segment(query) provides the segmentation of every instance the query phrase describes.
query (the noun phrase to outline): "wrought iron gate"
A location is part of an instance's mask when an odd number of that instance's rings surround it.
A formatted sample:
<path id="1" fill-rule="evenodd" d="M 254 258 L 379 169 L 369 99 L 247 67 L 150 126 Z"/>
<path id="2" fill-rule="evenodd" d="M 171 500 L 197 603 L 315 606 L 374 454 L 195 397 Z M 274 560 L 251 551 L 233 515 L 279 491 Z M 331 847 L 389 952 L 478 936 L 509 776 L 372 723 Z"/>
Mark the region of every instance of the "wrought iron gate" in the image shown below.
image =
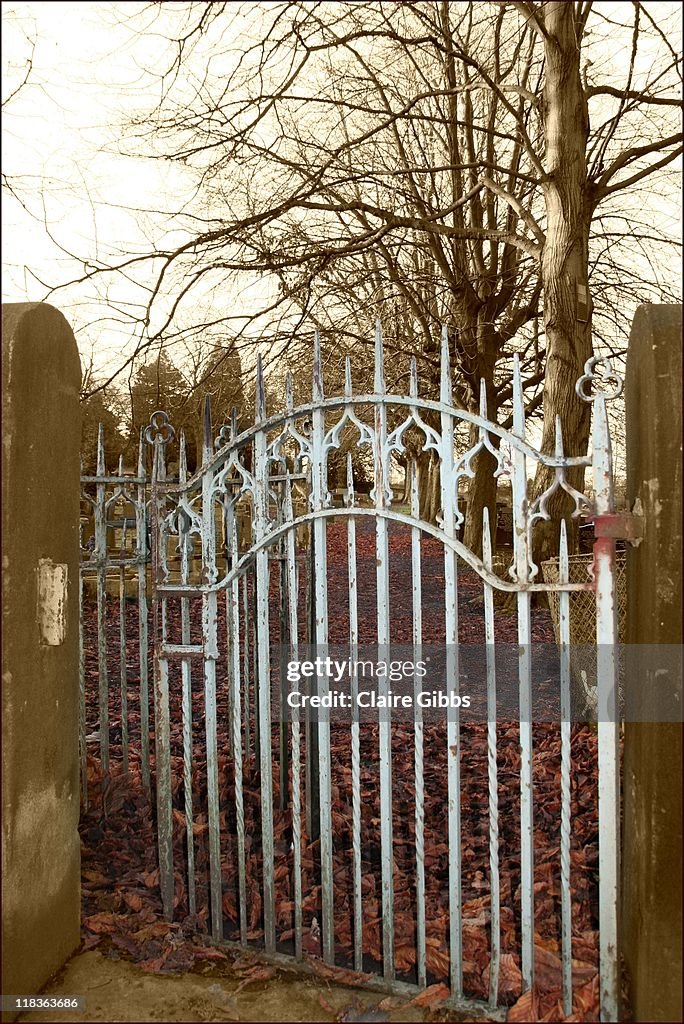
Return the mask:
<path id="1" fill-rule="evenodd" d="M 342 395 L 325 397 L 318 337 L 314 346 L 312 401 L 295 407 L 289 378 L 283 412 L 268 416 L 261 362 L 257 371 L 255 425 L 238 434 L 235 418 L 214 440 L 207 403 L 201 466 L 189 476 L 181 437 L 177 480 L 167 477 L 167 447 L 175 434 L 164 412 L 155 413 L 145 436 L 154 451 L 149 510 L 153 581 L 154 691 L 154 761 L 161 892 L 166 915 L 174 915 L 177 873 L 182 871 L 190 914 L 207 910 L 214 940 L 259 941 L 268 954 L 282 948 L 285 933 L 296 960 L 319 934 L 323 961 L 335 965 L 337 954 L 335 776 L 330 713 L 320 708 L 314 721 L 294 707 L 278 724 L 271 713 L 275 679 L 282 702 L 288 696 L 273 652 L 285 649 L 295 662 L 307 643 L 325 651 L 338 609 L 329 607 L 328 523 L 337 519 L 345 525 L 344 610 L 350 652 L 359 646 L 359 599 L 364 584 L 357 567 L 357 532 L 366 521 L 374 533 L 375 638 L 379 649 L 392 644 L 390 605 L 390 523 L 410 531 L 412 644 L 422 643 L 421 536 L 433 537 L 443 546 L 445 693 L 459 696 L 459 564 L 469 567 L 481 580 L 486 656 L 486 742 L 489 885 L 489 1009 L 499 1006 L 501 935 L 495 635 L 495 592 L 510 592 L 516 605 L 520 836 L 519 945 L 523 991 L 534 985 L 535 922 L 532 647 L 532 594 L 557 591 L 560 623 L 560 787 L 559 812 L 560 947 L 564 1011 L 572 1012 L 571 778 L 572 770 L 569 652 L 571 593 L 592 590 L 596 594 L 600 979 L 601 1020 L 618 1020 L 617 901 L 619 816 L 619 766 L 614 565 L 615 542 L 608 525 L 613 508 L 611 453 L 606 411 L 607 394 L 589 392 L 598 359 L 588 362 L 577 393 L 593 405 L 593 456 L 566 458 L 559 424 L 554 455 L 539 453 L 526 438 L 522 385 L 517 359 L 512 372 L 513 426 L 510 432 L 488 419 L 484 387 L 478 415 L 452 405 L 448 336 L 442 333 L 440 400 L 421 398 L 415 360 L 411 365 L 409 395 L 386 393 L 381 330 L 376 328 L 373 394 L 354 394 L 349 358 Z M 463 964 L 461 717 L 457 708 L 443 716 L 447 779 L 444 808 L 448 883 L 448 978 L 454 1005 L 468 1006 Z M 482 559 L 458 539 L 464 519 L 459 482 L 473 476 L 472 459 L 485 448 L 496 461 L 496 474 L 511 477 L 514 552 L 507 578 L 493 571 L 489 517 L 484 513 Z M 592 578 L 570 583 L 565 523 L 561 526 L 558 583 L 541 583 L 531 554 L 533 529 L 557 487 L 571 494 L 576 510 L 592 508 L 597 525 Z M 379 862 L 382 977 L 389 989 L 405 990 L 397 964 L 394 876 L 395 836 L 392 716 L 378 715 Z M 367 970 L 362 867 L 362 786 L 364 727 L 353 702 L 347 721 L 352 839 L 348 855 L 352 967 Z M 420 989 L 430 980 L 426 894 L 424 721 L 417 708 L 413 732 L 413 845 L 414 981 Z M 438 460 L 441 516 L 437 526 L 421 519 L 415 471 L 408 509 L 393 506 L 390 473 L 393 455 L 404 453 L 407 436 L 415 433 Z M 373 485 L 368 504 L 358 499 L 349 456 L 343 504 L 335 504 L 328 485 L 328 461 L 350 429 L 372 465 Z M 555 470 L 553 486 L 532 502 L 528 498 L 528 468 L 537 461 Z M 245 817 L 257 794 L 246 791 L 245 766 L 253 753 L 257 760 L 259 838 Z M 566 469 L 581 465 L 593 470 L 593 502 L 567 484 Z M 195 863 L 197 836 L 208 836 L 208 884 L 198 878 Z M 477 443 L 456 457 L 454 438 L 461 424 L 477 430 Z M 312 692 L 320 698 L 330 694 L 330 679 L 318 666 Z M 317 865 L 305 864 L 304 837 L 318 836 Z M 285 872 L 291 897 L 284 912 L 276 887 Z M 144 542 L 139 540 L 132 563 L 144 576 Z M 94 555 L 105 550 L 103 510 Z M 181 693 L 181 721 L 173 720 L 173 692 Z M 198 721 L 203 718 L 202 761 L 197 760 Z M 378 697 L 390 698 L 387 677 L 378 680 Z M 235 886 L 226 886 L 227 861 L 234 865 Z M 303 530 L 310 531 L 310 547 L 298 542 Z M 146 485 L 142 464 L 133 485 Z M 103 562 L 93 564 L 104 588 Z M 283 913 L 294 927 L 282 930 Z M 296 491 L 305 482 L 306 503 Z"/>

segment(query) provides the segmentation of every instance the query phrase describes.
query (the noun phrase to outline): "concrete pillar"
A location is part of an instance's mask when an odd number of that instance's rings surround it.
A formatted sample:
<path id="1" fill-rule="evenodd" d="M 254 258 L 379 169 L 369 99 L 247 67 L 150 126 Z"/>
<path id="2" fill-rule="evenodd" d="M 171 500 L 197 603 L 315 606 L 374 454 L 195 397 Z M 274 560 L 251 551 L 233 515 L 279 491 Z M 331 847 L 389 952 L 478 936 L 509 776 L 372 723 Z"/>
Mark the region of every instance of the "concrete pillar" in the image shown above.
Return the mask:
<path id="1" fill-rule="evenodd" d="M 2 306 L 2 581 L 4 650 L 2 684 L 2 992 L 7 995 L 36 993 L 79 944 L 80 882 L 78 734 L 78 558 L 80 411 L 80 361 L 73 333 L 61 313 L 47 304 L 11 304 Z"/>
<path id="2" fill-rule="evenodd" d="M 671 704 L 646 668 L 651 650 L 629 650 L 626 681 L 633 720 L 625 723 L 624 750 L 624 811 L 622 932 L 632 1020 L 682 1022 L 682 724 L 672 722 Z M 644 538 L 640 545 L 627 550 L 627 643 L 637 645 L 669 645 L 682 644 L 682 306 L 646 305 L 638 307 L 631 332 L 627 363 L 626 395 L 628 508 L 640 511 L 644 518 Z M 643 716 L 651 721 L 633 721 L 639 714 L 639 700 Z"/>

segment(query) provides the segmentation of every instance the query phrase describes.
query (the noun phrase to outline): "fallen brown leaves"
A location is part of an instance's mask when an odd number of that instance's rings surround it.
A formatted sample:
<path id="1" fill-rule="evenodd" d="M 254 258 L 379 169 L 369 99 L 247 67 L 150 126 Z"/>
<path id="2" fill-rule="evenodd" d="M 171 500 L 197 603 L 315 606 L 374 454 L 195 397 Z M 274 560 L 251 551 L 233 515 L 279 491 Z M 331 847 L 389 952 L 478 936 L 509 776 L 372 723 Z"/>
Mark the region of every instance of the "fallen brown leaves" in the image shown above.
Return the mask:
<path id="1" fill-rule="evenodd" d="M 113 777 L 103 779 L 95 745 L 89 745 L 88 772 L 90 805 L 81 822 L 83 881 L 83 935 L 86 948 L 101 944 L 108 956 L 129 955 L 149 971 L 170 972 L 190 969 L 199 959 L 214 960 L 226 956 L 202 941 L 208 930 L 208 827 L 203 673 L 193 666 L 192 797 L 197 913 L 189 913 L 180 674 L 173 665 L 170 678 L 175 894 L 175 922 L 162 920 L 156 852 L 155 815 L 141 784 L 137 604 L 126 603 L 130 771 L 121 772 L 121 729 L 117 657 L 110 669 L 110 737 Z M 521 994 L 520 951 L 519 725 L 503 721 L 497 728 L 501 950 L 498 1002 L 509 1006 L 509 1020 L 563 1020 L 560 987 L 560 892 L 559 859 L 560 740 L 557 725 L 536 724 L 534 730 L 536 984 L 532 992 Z M 488 1000 L 491 918 L 486 724 L 474 722 L 461 726 L 461 834 L 464 991 L 469 998 Z M 322 964 L 320 936 L 321 904 L 319 844 L 302 835 L 303 947 L 319 976 L 341 984 L 361 984 L 367 975 L 352 972 L 353 914 L 351 758 L 349 727 L 331 726 L 334 857 L 335 956 L 340 968 Z M 571 887 L 573 896 L 573 1021 L 598 1019 L 596 739 L 590 728 L 573 728 Z M 447 742 L 443 722 L 424 727 L 425 797 L 426 952 L 429 986 L 413 1002 L 432 1011 L 447 999 L 450 964 L 448 941 L 449 878 L 445 812 L 447 801 Z M 416 950 L 414 724 L 397 721 L 392 730 L 394 852 L 395 969 L 400 977 L 415 978 Z M 382 957 L 378 725 L 369 724 L 361 730 L 361 867 L 364 969 L 378 973 Z M 217 686 L 222 898 L 225 938 L 239 939 L 234 772 L 228 728 L 229 695 L 225 660 L 217 662 Z M 248 940 L 258 945 L 263 941 L 261 795 L 258 765 L 253 747 L 243 757 Z M 282 952 L 294 949 L 294 887 L 291 811 L 279 808 L 278 729 L 273 726 L 274 834 L 277 941 Z M 391 530 L 391 633 L 398 643 L 411 637 L 410 539 L 405 530 Z M 444 642 L 443 552 L 440 545 L 428 537 L 423 542 L 423 642 Z M 348 636 L 346 528 L 328 529 L 330 642 L 345 642 Z M 358 524 L 359 630 L 362 643 L 375 640 L 375 537 L 368 524 Z M 471 571 L 459 571 L 459 638 L 462 643 L 482 643 L 481 582 Z M 88 732 L 98 728 L 96 606 L 87 601 L 85 609 Z M 554 642 L 548 613 L 534 609 L 533 639 Z M 497 615 L 497 639 L 516 641 L 516 615 Z M 118 601 L 109 604 L 107 627 L 113 653 L 118 650 Z M 265 980 L 267 968 L 251 964 L 241 984 Z M 274 572 L 270 621 L 277 623 L 279 614 Z M 169 600 L 169 630 L 179 621 L 179 608 Z M 192 608 L 193 637 L 199 637 L 199 609 Z M 154 716 L 151 708 L 151 748 L 154 753 Z M 225 612 L 222 608 L 219 630 L 225 636 Z M 246 657 L 254 657 L 250 633 Z M 254 736 L 252 689 L 251 742 Z"/>

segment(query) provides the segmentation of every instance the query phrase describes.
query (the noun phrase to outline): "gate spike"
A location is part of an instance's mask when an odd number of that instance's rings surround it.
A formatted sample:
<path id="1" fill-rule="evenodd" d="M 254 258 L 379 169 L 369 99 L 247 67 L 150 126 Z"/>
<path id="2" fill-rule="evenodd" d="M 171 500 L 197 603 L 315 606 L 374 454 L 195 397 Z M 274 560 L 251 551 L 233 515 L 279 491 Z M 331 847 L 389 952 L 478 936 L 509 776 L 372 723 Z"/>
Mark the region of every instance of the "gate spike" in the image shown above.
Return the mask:
<path id="1" fill-rule="evenodd" d="M 266 412 L 265 393 L 262 358 L 260 352 L 257 357 L 256 376 L 255 415 L 255 419 L 256 423 L 260 423 L 265 418 Z"/>
<path id="2" fill-rule="evenodd" d="M 480 414 L 483 419 L 487 419 L 487 402 L 486 385 L 485 381 L 482 377 L 480 380 Z"/>
<path id="3" fill-rule="evenodd" d="M 96 475 L 104 475 L 106 471 L 105 464 L 104 439 L 104 428 L 101 422 L 98 427 L 97 458 L 97 464 Z"/>
<path id="4" fill-rule="evenodd" d="M 564 455 L 564 450 L 562 434 L 561 421 L 560 417 L 558 414 L 555 419 L 555 457 L 558 459 L 563 459 Z"/>
<path id="5" fill-rule="evenodd" d="M 231 411 L 230 418 L 231 436 L 231 440 L 234 440 L 238 433 L 238 417 L 237 410 L 236 406 L 232 406 Z"/>
<path id="6" fill-rule="evenodd" d="M 142 479 L 145 475 L 144 436 L 142 426 L 139 431 L 138 460 L 138 477 Z"/>
<path id="7" fill-rule="evenodd" d="M 525 435 L 525 418 L 522 383 L 520 373 L 519 354 L 515 353 L 513 359 L 513 378 L 512 382 L 513 398 L 513 430 L 520 438 L 524 439 Z"/>
<path id="8" fill-rule="evenodd" d="M 349 356 L 345 356 L 345 397 L 352 397 L 352 387 L 351 364 L 351 360 Z"/>
<path id="9" fill-rule="evenodd" d="M 559 561 L 559 582 L 564 583 L 569 582 L 569 560 L 567 540 L 567 532 L 566 521 L 563 517 L 560 524 Z"/>
<path id="10" fill-rule="evenodd" d="M 314 401 L 322 400 L 324 396 L 321 356 L 321 340 L 320 333 L 317 329 L 314 334 L 313 372 L 313 395 Z"/>
<path id="11" fill-rule="evenodd" d="M 440 401 L 444 404 L 451 405 L 452 401 L 452 393 L 450 363 L 448 329 L 444 325 L 441 332 L 441 345 L 440 366 L 441 370 L 440 383 Z"/>
<path id="12" fill-rule="evenodd" d="M 179 440 L 179 483 L 185 483 L 187 479 L 187 467 L 186 444 L 185 432 L 181 428 Z"/>
<path id="13" fill-rule="evenodd" d="M 416 357 L 413 354 L 410 359 L 409 390 L 409 396 L 412 398 L 418 398 L 418 378 Z"/>
<path id="14" fill-rule="evenodd" d="M 291 371 L 288 370 L 286 375 L 285 388 L 285 409 L 286 413 L 291 413 L 294 407 L 293 390 L 293 377 Z"/>
<path id="15" fill-rule="evenodd" d="M 204 397 L 203 420 L 203 463 L 207 463 L 210 459 L 213 451 L 211 417 L 211 400 L 209 394 Z"/>
<path id="16" fill-rule="evenodd" d="M 124 472 L 124 464 L 123 455 L 120 453 L 118 463 L 118 476 L 123 478 Z"/>
<path id="17" fill-rule="evenodd" d="M 385 393 L 384 361 L 383 344 L 383 338 L 380 320 L 377 319 L 375 329 L 375 355 L 374 378 L 374 390 L 376 394 L 381 395 Z"/>
<path id="18" fill-rule="evenodd" d="M 485 505 L 483 509 L 482 542 L 482 558 L 485 568 L 491 571 L 492 567 L 492 550 L 489 517 L 489 508 Z"/>

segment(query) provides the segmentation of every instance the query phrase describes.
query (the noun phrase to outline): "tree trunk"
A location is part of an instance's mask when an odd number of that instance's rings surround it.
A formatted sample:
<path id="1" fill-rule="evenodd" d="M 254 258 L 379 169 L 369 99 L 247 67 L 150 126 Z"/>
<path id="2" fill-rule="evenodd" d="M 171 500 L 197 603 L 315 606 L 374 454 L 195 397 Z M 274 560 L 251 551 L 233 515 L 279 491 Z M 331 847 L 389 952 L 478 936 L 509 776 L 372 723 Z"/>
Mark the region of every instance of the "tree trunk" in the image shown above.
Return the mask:
<path id="1" fill-rule="evenodd" d="M 547 217 L 546 238 L 541 261 L 546 342 L 546 367 L 542 451 L 554 452 L 556 418 L 560 418 L 566 455 L 586 454 L 590 427 L 590 405 L 577 397 L 574 386 L 592 352 L 591 315 L 588 287 L 588 242 L 591 212 L 587 183 L 588 110 L 580 75 L 580 52 L 576 40 L 573 3 L 550 2 L 543 5 L 543 22 L 546 30 L 545 49 L 546 66 L 543 105 L 545 124 L 547 178 L 544 183 Z M 533 558 L 536 563 L 557 553 L 560 520 L 573 512 L 574 502 L 559 488 L 547 503 L 551 521 L 538 523 L 533 540 Z M 554 471 L 538 465 L 532 496 L 538 497 L 553 481 Z M 566 471 L 569 484 L 581 491 L 584 485 L 584 469 L 576 468 Z M 576 527 L 568 538 L 576 546 Z"/>
<path id="2" fill-rule="evenodd" d="M 463 541 L 466 547 L 479 557 L 482 557 L 482 528 L 484 507 L 488 508 L 492 549 L 495 550 L 496 526 L 496 507 L 497 481 L 493 474 L 497 468 L 496 459 L 485 449 L 474 460 L 475 477 L 469 483 L 467 512 L 464 527 Z M 478 435 L 477 428 L 471 426 L 470 437 L 471 443 L 475 443 Z"/>
<path id="3" fill-rule="evenodd" d="M 419 454 L 417 461 L 418 481 L 419 511 L 420 518 L 429 520 L 429 503 L 431 491 L 431 457 L 429 452 Z"/>
<path id="4" fill-rule="evenodd" d="M 494 476 L 497 466 L 497 459 L 485 448 L 478 455 L 472 465 L 475 472 L 474 478 L 469 481 L 468 502 L 463 537 L 464 545 L 480 558 L 482 555 L 482 529 L 484 508 L 488 508 L 492 551 L 496 548 L 496 508 L 497 480 Z M 493 343 L 488 343 L 489 339 L 484 338 L 480 364 L 481 378 L 485 380 L 487 399 L 487 413 L 490 420 L 496 421 L 497 406 L 493 377 L 494 360 L 493 355 Z M 469 438 L 469 446 L 474 446 L 479 438 L 479 428 L 473 425 L 470 429 Z M 500 439 L 497 435 L 489 434 L 492 445 L 498 448 Z"/>
<path id="5" fill-rule="evenodd" d="M 420 518 L 429 523 L 435 524 L 440 510 L 440 484 L 439 461 L 432 451 L 425 453 L 421 453 L 418 459 L 419 487 L 419 502 Z"/>

